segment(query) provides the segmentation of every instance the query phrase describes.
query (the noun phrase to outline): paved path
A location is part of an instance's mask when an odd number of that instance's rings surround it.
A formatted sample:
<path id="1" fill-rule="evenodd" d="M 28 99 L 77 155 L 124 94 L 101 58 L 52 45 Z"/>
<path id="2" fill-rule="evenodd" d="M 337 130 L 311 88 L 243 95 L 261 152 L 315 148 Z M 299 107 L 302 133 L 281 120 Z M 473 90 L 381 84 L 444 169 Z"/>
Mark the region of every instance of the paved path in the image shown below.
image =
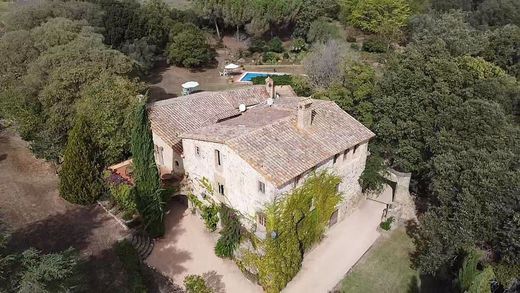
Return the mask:
<path id="1" fill-rule="evenodd" d="M 376 230 L 380 222 L 382 212 L 385 207 L 384 204 L 369 200 L 365 200 L 361 204 L 359 209 L 339 223 L 334 226 L 328 231 L 325 239 L 315 248 L 306 255 L 303 262 L 301 270 L 282 292 L 287 293 L 301 293 L 305 292 L 324 293 L 329 292 L 344 276 L 350 269 L 372 245 L 380 235 Z"/>
<path id="2" fill-rule="evenodd" d="M 183 284 L 184 277 L 189 274 L 196 274 L 203 275 L 216 293 L 247 293 L 262 292 L 261 287 L 246 279 L 234 262 L 230 260 L 224 260 L 217 257 L 214 252 L 214 244 L 217 240 L 213 238 L 219 236 L 216 233 L 210 234 L 203 225 L 202 220 L 195 215 L 187 208 L 185 203 L 179 201 L 173 200 L 170 206 L 170 210 L 166 222 L 167 229 L 165 238 L 156 242 L 153 252 L 147 259 L 147 263 L 173 279 L 176 284 Z"/>

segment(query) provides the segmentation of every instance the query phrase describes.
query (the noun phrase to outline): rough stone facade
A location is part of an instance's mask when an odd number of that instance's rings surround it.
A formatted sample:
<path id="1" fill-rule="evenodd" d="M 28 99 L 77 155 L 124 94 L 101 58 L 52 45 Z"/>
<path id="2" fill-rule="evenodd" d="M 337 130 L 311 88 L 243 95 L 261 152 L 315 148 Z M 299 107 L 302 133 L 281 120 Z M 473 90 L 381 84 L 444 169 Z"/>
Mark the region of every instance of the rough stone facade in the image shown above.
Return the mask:
<path id="1" fill-rule="evenodd" d="M 252 230 L 261 229 L 257 224 L 257 213 L 262 211 L 267 203 L 273 202 L 277 198 L 283 196 L 296 187 L 302 184 L 313 171 L 330 170 L 343 179 L 339 187 L 344 196 L 344 200 L 338 208 L 338 222 L 354 210 L 357 203 L 362 198 L 361 189 L 358 179 L 364 169 L 367 155 L 367 142 L 360 144 L 354 153 L 353 148 L 328 159 L 300 176 L 279 187 L 270 182 L 225 144 L 187 139 L 183 139 L 183 150 L 185 175 L 190 181 L 191 192 L 201 200 L 205 200 L 210 197 L 216 202 L 224 202 L 241 213 L 244 218 L 244 224 Z M 209 192 L 202 182 L 206 180 L 211 184 L 213 193 Z M 223 186 L 224 195 L 220 194 L 219 185 Z M 217 150 L 220 155 L 220 166 L 217 162 Z M 264 187 L 262 192 L 260 186 L 262 182 Z"/>

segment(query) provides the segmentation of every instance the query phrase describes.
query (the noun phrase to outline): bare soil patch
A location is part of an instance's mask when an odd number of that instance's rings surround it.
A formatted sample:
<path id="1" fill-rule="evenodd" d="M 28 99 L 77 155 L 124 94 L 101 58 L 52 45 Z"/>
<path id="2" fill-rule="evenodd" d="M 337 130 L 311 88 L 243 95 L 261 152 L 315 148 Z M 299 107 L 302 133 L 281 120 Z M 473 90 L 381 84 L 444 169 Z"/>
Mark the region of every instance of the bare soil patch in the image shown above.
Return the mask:
<path id="1" fill-rule="evenodd" d="M 59 251 L 71 247 L 79 251 L 85 261 L 84 265 L 86 281 L 90 292 L 125 292 L 125 277 L 120 263 L 112 248 L 116 241 L 126 236 L 126 231 L 97 205 L 87 207 L 70 204 L 60 197 L 57 190 L 58 178 L 52 165 L 35 158 L 29 150 L 26 143 L 11 129 L 0 129 L 0 219 L 11 228 L 12 238 L 9 244 L 13 249 L 21 250 L 34 247 L 46 253 Z"/>

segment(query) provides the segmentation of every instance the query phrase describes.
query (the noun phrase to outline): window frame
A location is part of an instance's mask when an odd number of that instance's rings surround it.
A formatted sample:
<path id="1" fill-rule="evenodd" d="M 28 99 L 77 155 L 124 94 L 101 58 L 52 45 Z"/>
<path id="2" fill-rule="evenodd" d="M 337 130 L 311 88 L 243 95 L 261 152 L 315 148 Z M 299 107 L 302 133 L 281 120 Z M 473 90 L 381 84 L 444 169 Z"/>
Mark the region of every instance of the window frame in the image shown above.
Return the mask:
<path id="1" fill-rule="evenodd" d="M 220 167 L 221 165 L 222 167 L 222 161 L 221 154 L 220 150 L 216 149 L 215 150 L 215 161 L 216 165 Z"/>
<path id="2" fill-rule="evenodd" d="M 265 183 L 259 180 L 258 181 L 258 191 L 263 194 L 265 194 Z"/>

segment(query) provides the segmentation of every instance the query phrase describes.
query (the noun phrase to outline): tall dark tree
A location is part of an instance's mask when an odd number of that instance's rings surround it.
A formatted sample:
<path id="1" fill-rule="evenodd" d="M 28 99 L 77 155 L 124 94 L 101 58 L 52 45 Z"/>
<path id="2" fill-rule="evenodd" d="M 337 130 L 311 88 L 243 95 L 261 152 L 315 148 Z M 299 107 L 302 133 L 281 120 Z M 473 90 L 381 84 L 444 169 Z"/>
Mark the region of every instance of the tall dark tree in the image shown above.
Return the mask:
<path id="1" fill-rule="evenodd" d="M 135 114 L 134 129 L 132 135 L 132 147 L 134 175 L 138 209 L 145 222 L 147 231 L 154 237 L 160 236 L 164 234 L 164 207 L 165 203 L 164 196 L 165 191 L 161 189 L 159 173 L 154 157 L 154 145 L 146 105 L 143 97 L 137 107 Z"/>
<path id="2" fill-rule="evenodd" d="M 91 132 L 85 120 L 82 116 L 78 116 L 75 120 L 74 126 L 70 132 L 66 148 L 64 154 L 64 161 L 61 169 L 59 173 L 60 181 L 59 187 L 60 195 L 69 202 L 80 204 L 88 204 L 92 203 L 101 195 L 102 185 L 99 166 L 97 162 L 97 148 L 92 141 L 91 136 Z"/>

